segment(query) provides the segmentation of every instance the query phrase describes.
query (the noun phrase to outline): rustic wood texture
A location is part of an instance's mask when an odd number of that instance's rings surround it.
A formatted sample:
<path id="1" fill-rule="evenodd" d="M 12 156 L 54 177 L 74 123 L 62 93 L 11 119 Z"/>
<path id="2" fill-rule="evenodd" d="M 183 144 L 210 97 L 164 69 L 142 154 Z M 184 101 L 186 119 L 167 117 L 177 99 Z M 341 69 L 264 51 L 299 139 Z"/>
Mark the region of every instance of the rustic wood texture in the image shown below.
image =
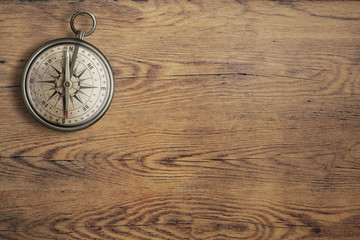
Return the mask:
<path id="1" fill-rule="evenodd" d="M 0 1 L 0 100 L 1 106 L 0 129 L 0 239 L 360 239 L 360 2 L 346 1 L 227 1 L 222 0 L 166 1 L 88 1 Z M 20 94 L 20 75 L 26 60 L 37 47 L 51 39 L 74 36 L 68 24 L 71 17 L 77 10 L 91 10 L 97 18 L 98 26 L 94 34 L 86 39 L 106 55 L 113 67 L 116 84 L 114 101 L 103 119 L 88 129 L 73 133 L 51 131 L 37 123 L 26 110 Z"/>

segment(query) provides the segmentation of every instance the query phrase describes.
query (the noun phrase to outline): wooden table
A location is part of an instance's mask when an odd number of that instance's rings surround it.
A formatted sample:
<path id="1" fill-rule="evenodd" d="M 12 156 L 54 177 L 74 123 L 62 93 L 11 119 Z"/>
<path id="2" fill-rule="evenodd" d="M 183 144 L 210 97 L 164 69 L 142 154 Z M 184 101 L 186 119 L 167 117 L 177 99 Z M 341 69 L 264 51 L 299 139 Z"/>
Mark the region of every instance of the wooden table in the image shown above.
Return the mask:
<path id="1" fill-rule="evenodd" d="M 1 239 L 360 239 L 360 2 L 346 1 L 222 1 L 218 0 L 160 1 L 147 0 L 127 1 L 14 1 L 0 1 L 0 235 Z M 103 119 L 86 130 L 70 133 L 56 132 L 37 123 L 26 110 L 20 92 L 20 75 L 26 61 L 34 50 L 51 39 L 74 36 L 69 25 L 70 18 L 77 10 L 91 10 L 98 19 L 98 28 L 86 40 L 98 47 L 109 59 L 115 75 L 116 88 L 113 103 Z M 84 19 L 80 26 L 86 27 L 89 19 Z"/>

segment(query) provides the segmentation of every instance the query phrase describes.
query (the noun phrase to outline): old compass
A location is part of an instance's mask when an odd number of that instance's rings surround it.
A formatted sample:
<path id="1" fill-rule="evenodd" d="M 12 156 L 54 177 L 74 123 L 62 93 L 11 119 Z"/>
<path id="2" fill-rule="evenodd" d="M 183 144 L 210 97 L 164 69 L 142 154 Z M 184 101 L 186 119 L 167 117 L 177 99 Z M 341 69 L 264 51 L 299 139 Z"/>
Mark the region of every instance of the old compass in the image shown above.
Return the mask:
<path id="1" fill-rule="evenodd" d="M 112 101 L 114 90 L 114 79 L 110 64 L 102 53 L 95 47 L 82 39 L 94 32 L 96 25 L 96 19 L 92 13 L 85 11 L 80 11 L 73 15 L 70 22 L 71 29 L 76 33 L 76 38 L 64 38 L 51 41 L 45 44 L 35 51 L 27 62 L 24 68 L 21 81 L 21 89 L 23 98 L 26 106 L 34 118 L 44 125 L 54 130 L 67 131 L 75 131 L 83 129 L 90 126 L 100 119 L 107 111 Z M 93 24 L 92 29 L 88 32 L 77 30 L 74 25 L 74 20 L 80 14 L 87 14 L 92 18 Z"/>

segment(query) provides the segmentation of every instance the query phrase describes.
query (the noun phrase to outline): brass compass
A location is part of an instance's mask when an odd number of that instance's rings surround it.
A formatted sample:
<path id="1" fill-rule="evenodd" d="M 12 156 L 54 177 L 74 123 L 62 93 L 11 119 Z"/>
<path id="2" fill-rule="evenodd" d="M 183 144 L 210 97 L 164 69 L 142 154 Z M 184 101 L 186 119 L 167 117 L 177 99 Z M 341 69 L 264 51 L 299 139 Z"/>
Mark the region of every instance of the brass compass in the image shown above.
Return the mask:
<path id="1" fill-rule="evenodd" d="M 71 28 L 76 35 L 76 38 L 63 38 L 54 40 L 45 44 L 35 51 L 28 60 L 24 68 L 21 81 L 21 90 L 24 101 L 27 108 L 34 118 L 44 125 L 52 129 L 62 131 L 76 131 L 89 127 L 99 120 L 107 111 L 112 101 L 114 90 L 114 79 L 110 64 L 100 50 L 91 44 L 83 40 L 85 36 L 87 36 L 94 32 L 96 25 L 96 19 L 92 13 L 85 11 L 81 11 L 74 14 L 71 19 L 70 24 Z M 77 30 L 74 25 L 74 20 L 80 14 L 87 14 L 92 18 L 93 24 L 92 29 L 86 33 L 81 30 Z"/>

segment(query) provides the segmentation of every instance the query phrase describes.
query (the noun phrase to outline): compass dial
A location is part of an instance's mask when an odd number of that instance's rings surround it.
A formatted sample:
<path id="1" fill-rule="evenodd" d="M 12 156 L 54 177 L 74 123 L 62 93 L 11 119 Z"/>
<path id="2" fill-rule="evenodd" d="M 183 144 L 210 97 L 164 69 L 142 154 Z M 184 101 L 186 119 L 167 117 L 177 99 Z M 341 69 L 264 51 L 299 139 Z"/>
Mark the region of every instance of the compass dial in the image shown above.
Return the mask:
<path id="1" fill-rule="evenodd" d="M 84 41 L 71 39 L 59 39 L 49 43 L 37 50 L 28 62 L 23 75 L 22 89 L 25 102 L 32 115 L 38 120 L 47 126 L 54 129 L 67 131 L 80 130 L 93 124 L 104 115 L 111 102 L 113 94 L 113 77 L 110 66 L 106 59 L 101 52 L 90 44 Z"/>

